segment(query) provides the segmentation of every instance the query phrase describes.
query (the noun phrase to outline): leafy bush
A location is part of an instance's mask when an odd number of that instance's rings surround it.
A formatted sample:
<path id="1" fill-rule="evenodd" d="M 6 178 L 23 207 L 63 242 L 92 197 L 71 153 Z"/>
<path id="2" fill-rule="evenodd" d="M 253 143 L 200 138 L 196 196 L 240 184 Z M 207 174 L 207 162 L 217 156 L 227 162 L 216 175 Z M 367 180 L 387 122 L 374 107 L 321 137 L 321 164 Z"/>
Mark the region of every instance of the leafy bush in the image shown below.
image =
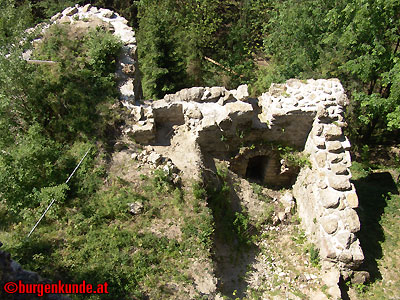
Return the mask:
<path id="1" fill-rule="evenodd" d="M 308 246 L 305 250 L 305 252 L 309 254 L 310 261 L 312 265 L 312 266 L 316 267 L 320 267 L 320 262 L 319 249 L 312 243 L 308 245 Z"/>

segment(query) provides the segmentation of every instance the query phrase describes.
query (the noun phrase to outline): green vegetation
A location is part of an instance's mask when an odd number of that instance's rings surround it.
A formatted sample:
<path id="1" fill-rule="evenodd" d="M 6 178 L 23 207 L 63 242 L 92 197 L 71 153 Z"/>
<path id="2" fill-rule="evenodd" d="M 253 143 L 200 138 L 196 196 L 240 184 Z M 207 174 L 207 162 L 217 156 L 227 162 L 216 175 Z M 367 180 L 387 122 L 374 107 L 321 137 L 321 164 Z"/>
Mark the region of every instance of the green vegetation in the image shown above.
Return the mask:
<path id="1" fill-rule="evenodd" d="M 22 208 L 36 208 L 43 200 L 41 189 L 61 184 L 78 160 L 88 148 L 92 148 L 88 158 L 76 176 L 76 181 L 72 182 L 70 193 L 75 196 L 86 196 L 93 192 L 104 173 L 101 153 L 105 151 L 94 145 L 95 141 L 104 145 L 103 149 L 107 149 L 108 135 L 119 121 L 112 115 L 106 112 L 114 101 L 116 92 L 114 79 L 113 62 L 121 44 L 108 33 L 99 29 L 90 30 L 86 35 L 77 35 L 69 26 L 57 26 L 50 30 L 34 53 L 36 58 L 53 60 L 59 62 L 54 66 L 30 65 L 13 56 L 8 59 L 0 59 L 1 76 L 0 97 L 2 101 L 0 109 L 0 143 L 2 150 L 0 154 L 0 177 L 2 199 L 16 218 Z"/>
<path id="2" fill-rule="evenodd" d="M 350 108 L 347 112 L 347 119 L 350 125 L 348 131 L 353 142 L 364 143 L 391 141 L 400 128 L 399 98 L 400 93 L 399 58 L 400 37 L 398 13 L 400 6 L 396 0 L 367 1 L 363 0 L 341 1 L 321 6 L 317 0 L 253 1 L 204 0 L 198 1 L 191 0 L 184 3 L 169 0 L 160 2 L 152 0 L 128 1 L 111 1 L 95 0 L 90 4 L 113 9 L 125 16 L 137 32 L 139 47 L 139 60 L 143 78 L 145 98 L 161 98 L 164 94 L 174 92 L 183 87 L 223 85 L 234 88 L 240 83 L 249 83 L 253 96 L 267 90 L 271 82 L 281 82 L 290 78 L 304 79 L 338 77 L 350 96 Z M 26 27 L 49 17 L 66 7 L 75 4 L 68 0 L 50 1 L 24 1 L 2 0 L 2 15 L 0 27 L 1 44 L 8 43 Z M 228 71 L 207 61 L 204 57 L 210 57 L 232 71 Z M 77 1 L 81 5 L 87 1 Z"/>
<path id="3" fill-rule="evenodd" d="M 397 249 L 400 241 L 398 213 L 400 208 L 400 199 L 399 195 L 400 185 L 396 180 L 400 173 L 399 164 L 396 169 L 392 166 L 387 167 L 381 164 L 367 162 L 366 160 L 360 163 L 354 163 L 351 169 L 353 176 L 353 181 L 357 190 L 360 205 L 359 214 L 361 225 L 361 230 L 359 236 L 361 245 L 363 249 L 365 257 L 365 261 L 362 266 L 363 270 L 367 270 L 371 276 L 371 282 L 366 285 L 354 285 L 353 288 L 361 294 L 360 298 L 371 299 L 389 299 L 394 297 L 399 294 L 398 279 L 400 275 L 397 266 L 400 260 Z"/>
<path id="4" fill-rule="evenodd" d="M 83 280 L 95 284 L 107 281 L 110 288 L 110 295 L 92 296 L 87 299 L 129 299 L 146 295 L 156 300 L 168 296 L 167 285 L 172 282 L 181 285 L 191 284 L 189 265 L 193 257 L 201 258 L 210 249 L 213 226 L 208 209 L 203 206 L 199 207 L 196 214 L 192 214 L 190 202 L 184 205 L 176 201 L 176 191 L 182 197 L 182 191 L 170 184 L 166 178 L 157 172 L 152 179 L 142 182 L 140 194 L 136 192 L 131 182 L 111 177 L 112 184 L 104 189 L 100 189 L 84 201 L 79 198 L 70 197 L 68 201 L 63 203 L 58 202 L 49 212 L 44 220 L 29 240 L 25 238 L 27 231 L 36 219 L 37 214 L 26 216 L 23 223 L 13 223 L 3 227 L 0 237 L 10 252 L 15 253 L 14 258 L 22 263 L 27 269 L 40 270 L 42 276 L 48 276 L 55 280 L 59 279 L 65 282 L 79 282 Z M 167 237 L 153 232 L 162 231 L 161 223 L 184 218 L 184 222 L 180 225 L 182 229 L 182 236 Z M 128 203 L 141 202 L 144 208 L 141 214 L 133 216 L 128 212 Z M 79 295 L 73 299 L 82 299 Z"/>
<path id="5" fill-rule="evenodd" d="M 311 163 L 307 154 L 294 150 L 292 147 L 279 145 L 278 144 L 277 149 L 280 155 L 285 161 L 288 165 L 288 166 L 303 167 L 307 167 L 311 168 Z"/>
<path id="6" fill-rule="evenodd" d="M 315 244 L 311 243 L 305 249 L 305 253 L 308 253 L 311 264 L 314 267 L 320 267 L 320 261 L 319 252 L 318 248 L 316 248 Z"/>
<path id="7" fill-rule="evenodd" d="M 4 244 L 3 248 L 26 268 L 40 272 L 42 276 L 65 282 L 79 282 L 83 280 L 95 284 L 107 281 L 111 290 L 109 295 L 84 297 L 90 299 L 129 299 L 149 296 L 153 299 L 161 299 L 170 292 L 168 285 L 172 281 L 184 286 L 191 281 L 188 266 L 193 257 L 206 258 L 211 242 L 213 226 L 209 211 L 204 205 L 196 206 L 197 214 L 191 214 L 191 205 L 182 206 L 185 195 L 181 189 L 172 185 L 168 176 L 159 170 L 151 178 L 141 175 L 142 186 L 140 192 L 128 181 L 106 171 L 113 140 L 120 122 L 117 112 L 109 109 L 116 100 L 115 60 L 122 44 L 102 28 L 89 29 L 85 32 L 78 32 L 66 25 L 51 27 L 33 53 L 34 58 L 57 61 L 54 66 L 28 65 L 18 57 L 23 49 L 14 48 L 11 56 L 6 60 L 3 54 L 11 49 L 2 49 L 0 61 L 0 103 L 0 178 L 1 210 L 0 239 Z M 181 234 L 172 238 L 156 235 L 151 228 L 170 219 L 175 220 L 182 219 Z M 57 200 L 32 236 L 27 240 L 26 235 L 52 199 Z M 88 148 L 90 152 L 68 185 L 62 184 Z M 143 206 L 143 214 L 133 217 L 128 211 L 128 203 L 140 202 Z M 103 186 L 104 182 L 113 182 L 108 186 Z M 74 299 L 83 298 L 77 294 Z"/>
<path id="8" fill-rule="evenodd" d="M 0 0 L 0 239 L 8 252 L 26 268 L 38 271 L 44 276 L 71 282 L 90 279 L 94 283 L 108 281 L 112 292 L 108 299 L 163 299 L 175 296 L 182 299 L 187 295 L 175 294 L 172 282 L 183 289 L 192 285 L 193 277 L 188 270 L 194 256 L 206 259 L 215 238 L 244 247 L 253 244 L 255 234 L 263 223 L 271 222 L 272 206 L 267 205 L 258 223 L 253 224 L 246 210 L 232 209 L 232 187 L 226 169 L 218 169 L 219 186 L 213 187 L 197 183 L 185 188 L 173 185 L 166 173 L 138 174 L 136 183 L 109 171 L 109 161 L 122 119 L 119 112 L 111 108 L 116 101 L 115 62 L 122 43 L 101 27 L 79 31 L 67 25 L 53 26 L 34 49 L 33 58 L 56 61 L 56 65 L 30 65 L 20 58 L 37 34 L 24 31 L 74 3 L 84 4 L 89 1 L 60 0 L 56 1 Z M 398 282 L 399 208 L 399 160 L 392 160 L 386 165 L 377 163 L 372 154 L 377 144 L 394 144 L 399 142 L 400 124 L 400 35 L 399 2 L 394 0 L 343 0 L 323 4 L 317 0 L 251 1 L 206 0 L 172 1 L 115 1 L 95 0 L 92 5 L 113 9 L 125 16 L 137 32 L 139 60 L 145 97 L 156 99 L 185 87 L 222 85 L 233 89 L 240 83 L 248 83 L 254 97 L 269 88 L 270 82 L 282 82 L 290 78 L 306 79 L 336 77 L 340 79 L 350 99 L 350 107 L 346 110 L 347 128 L 357 159 L 351 170 L 360 201 L 358 212 L 362 224 L 359 237 L 366 256 L 362 267 L 370 272 L 373 281 L 368 285 L 354 286 L 366 299 L 393 298 L 400 294 Z M 288 165 L 302 167 L 311 165 L 308 158 L 285 145 L 273 145 Z M 45 208 L 54 198 L 56 202 L 30 240 L 25 237 Z M 179 233 L 171 236 L 156 231 L 165 224 L 170 225 L 171 220 L 179 220 Z M 67 187 L 63 183 L 88 148 L 89 154 Z M 319 255 L 315 246 L 305 246 L 313 267 L 319 265 Z M 128 212 L 128 204 L 136 202 L 143 205 L 142 213 L 134 216 Z M 306 245 L 306 236 L 299 230 L 291 239 L 295 244 Z M 253 191 L 261 201 L 268 202 L 260 186 L 252 185 Z M 246 140 L 246 131 L 245 127 L 236 133 L 237 138 Z M 205 56 L 217 61 L 227 69 L 208 62 Z"/>

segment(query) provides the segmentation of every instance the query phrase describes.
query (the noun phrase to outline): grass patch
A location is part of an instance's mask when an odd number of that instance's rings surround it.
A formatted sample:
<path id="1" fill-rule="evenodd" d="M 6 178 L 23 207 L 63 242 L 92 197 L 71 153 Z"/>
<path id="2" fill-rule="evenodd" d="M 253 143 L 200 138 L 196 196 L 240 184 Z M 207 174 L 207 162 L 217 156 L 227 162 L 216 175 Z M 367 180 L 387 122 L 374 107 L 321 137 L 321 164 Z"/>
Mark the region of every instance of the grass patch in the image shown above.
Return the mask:
<path id="1" fill-rule="evenodd" d="M 210 212 L 206 205 L 198 205 L 197 213 L 193 213 L 193 200 L 180 189 L 171 184 L 161 173 L 156 172 L 147 180 L 140 180 L 138 175 L 137 181 L 141 184 L 139 188 L 134 188 L 132 184 L 125 180 L 109 180 L 113 184 L 107 188 L 100 189 L 87 199 L 73 198 L 58 204 L 60 209 L 49 218 L 45 218 L 31 239 L 25 239 L 26 234 L 34 220 L 33 216 L 22 223 L 4 224 L 0 235 L 0 239 L 4 244 L 3 248 L 8 252 L 27 269 L 40 272 L 41 276 L 65 282 L 78 283 L 84 280 L 93 284 L 108 282 L 110 295 L 71 295 L 72 299 L 141 299 L 145 296 L 154 299 L 185 298 L 184 289 L 194 284 L 189 269 L 192 259 L 208 259 L 212 243 L 211 238 L 214 229 Z M 168 220 L 182 220 L 177 224 L 183 234 L 171 237 L 153 226 Z M 143 204 L 143 212 L 133 217 L 128 210 L 128 203 L 139 202 Z M 181 205 L 184 199 L 188 200 L 185 206 Z M 171 284 L 179 287 L 171 290 Z M 168 222 L 165 228 L 169 230 Z"/>
<path id="2" fill-rule="evenodd" d="M 354 162 L 351 168 L 353 179 L 359 199 L 359 203 L 358 214 L 360 218 L 361 228 L 359 235 L 360 242 L 365 255 L 365 259 L 361 269 L 367 270 L 371 276 L 371 283 L 367 285 L 357 286 L 352 287 L 365 299 L 390 299 L 400 294 L 399 284 L 400 272 L 397 267 L 400 262 L 400 257 L 397 250 L 400 244 L 400 222 L 399 215 L 400 207 L 399 186 L 394 177 L 398 170 L 388 167 L 375 165 L 371 165 L 367 162 Z"/>

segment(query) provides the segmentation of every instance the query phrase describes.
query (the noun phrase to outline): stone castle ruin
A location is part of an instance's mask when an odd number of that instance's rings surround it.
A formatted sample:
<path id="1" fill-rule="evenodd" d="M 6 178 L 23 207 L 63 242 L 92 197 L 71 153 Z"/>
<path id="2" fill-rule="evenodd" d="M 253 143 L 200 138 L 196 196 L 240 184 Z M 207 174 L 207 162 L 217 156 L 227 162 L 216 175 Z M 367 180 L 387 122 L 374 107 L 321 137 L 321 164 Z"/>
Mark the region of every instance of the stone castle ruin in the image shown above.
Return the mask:
<path id="1" fill-rule="evenodd" d="M 173 164 L 182 171 L 182 176 L 204 178 L 216 170 L 214 158 L 225 161 L 230 170 L 239 176 L 268 186 L 292 188 L 299 215 L 308 237 L 315 242 L 320 251 L 321 258 L 341 269 L 356 269 L 363 261 L 364 257 L 357 235 L 360 228 L 359 218 L 355 210 L 358 206 L 358 200 L 349 169 L 351 165 L 350 144 L 343 132 L 346 123 L 343 117 L 343 110 L 347 103 L 347 98 L 340 82 L 336 79 L 303 81 L 292 79 L 283 84 L 272 84 L 269 90 L 257 98 L 250 98 L 245 84 L 234 90 L 228 90 L 223 87 L 196 87 L 185 89 L 156 101 L 143 101 L 137 60 L 135 35 L 125 19 L 110 10 L 86 6 L 69 7 L 51 19 L 52 23 L 79 23 L 83 19 L 107 23 L 111 29 L 124 43 L 117 65 L 117 74 L 122 103 L 129 112 L 130 116 L 123 133 L 139 143 L 152 146 L 155 152 L 172 160 Z M 308 157 L 309 165 L 292 165 L 283 159 L 280 150 L 284 144 Z"/>

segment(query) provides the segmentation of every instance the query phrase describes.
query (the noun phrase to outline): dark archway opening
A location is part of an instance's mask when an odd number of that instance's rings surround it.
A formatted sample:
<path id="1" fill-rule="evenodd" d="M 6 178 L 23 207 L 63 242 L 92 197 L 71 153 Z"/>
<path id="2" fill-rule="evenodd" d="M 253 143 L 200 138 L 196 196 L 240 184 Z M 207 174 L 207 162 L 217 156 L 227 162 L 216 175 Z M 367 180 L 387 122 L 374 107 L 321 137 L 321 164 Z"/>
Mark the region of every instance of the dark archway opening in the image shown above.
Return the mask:
<path id="1" fill-rule="evenodd" d="M 258 182 L 262 184 L 264 183 L 265 175 L 265 173 L 269 159 L 267 156 L 255 156 L 249 159 L 246 171 L 246 177 L 250 180 Z"/>

